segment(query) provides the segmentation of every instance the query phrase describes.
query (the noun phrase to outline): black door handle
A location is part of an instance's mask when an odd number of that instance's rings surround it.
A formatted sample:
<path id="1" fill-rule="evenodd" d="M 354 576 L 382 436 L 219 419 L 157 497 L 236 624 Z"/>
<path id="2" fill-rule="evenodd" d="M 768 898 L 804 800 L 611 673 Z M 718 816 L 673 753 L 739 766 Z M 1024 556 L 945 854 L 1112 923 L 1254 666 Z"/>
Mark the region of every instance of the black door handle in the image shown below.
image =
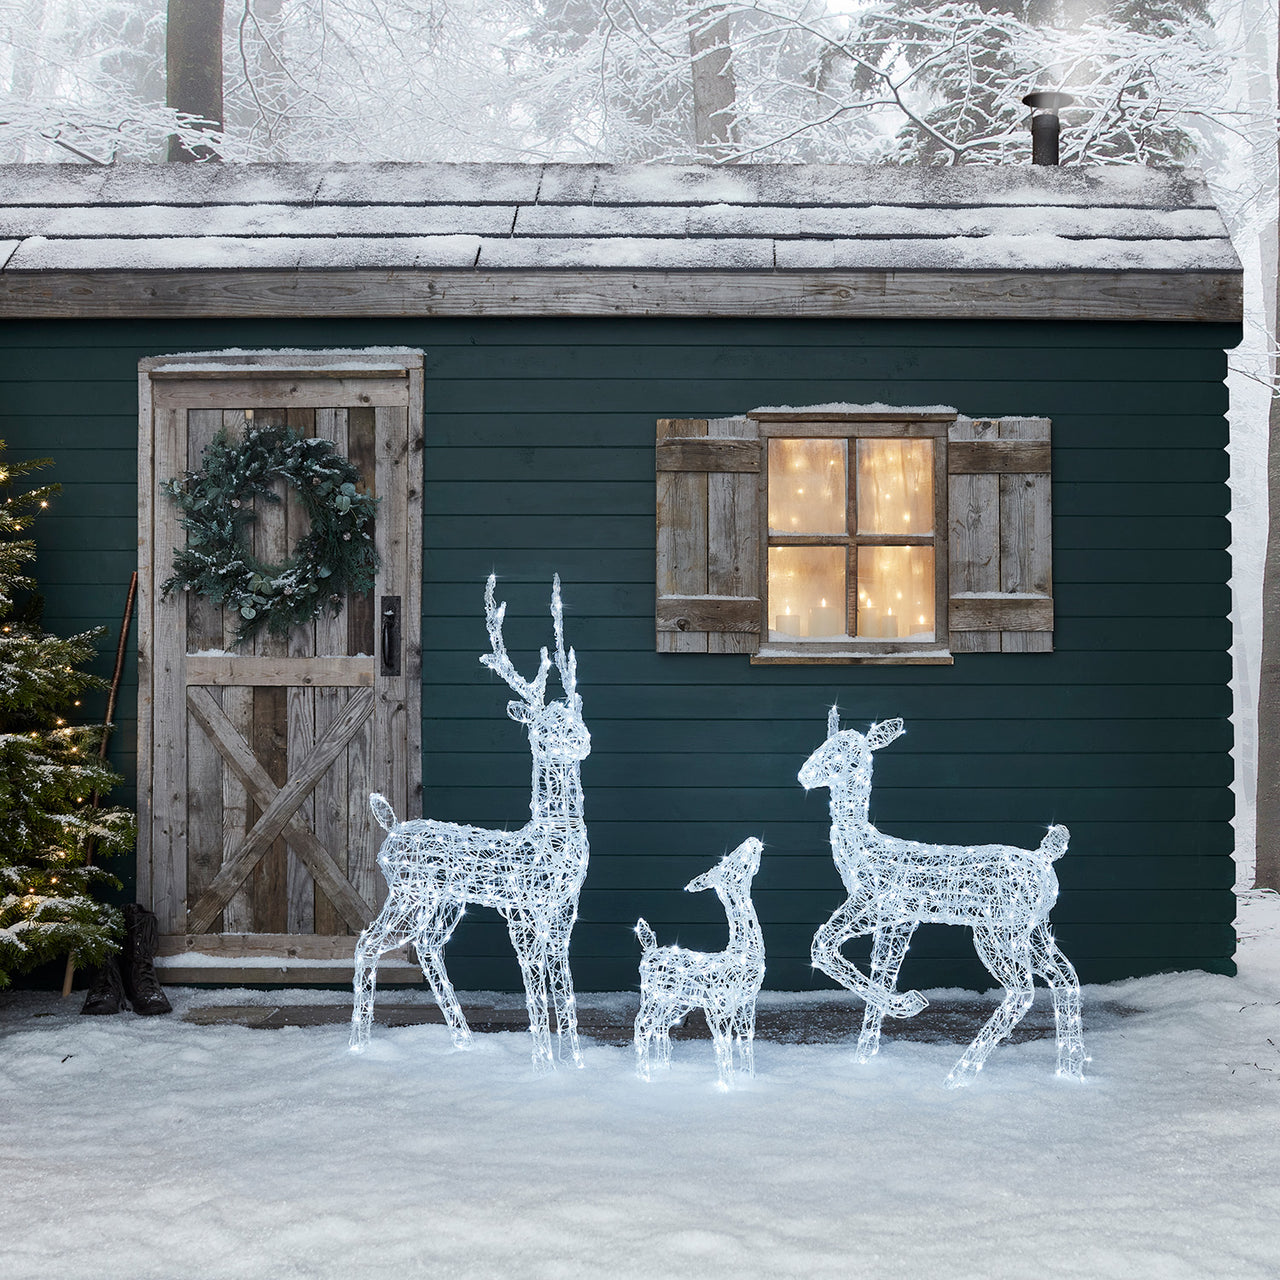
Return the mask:
<path id="1" fill-rule="evenodd" d="M 380 653 L 380 675 L 385 676 L 399 676 L 401 672 L 401 596 L 382 596 L 381 602 Z"/>

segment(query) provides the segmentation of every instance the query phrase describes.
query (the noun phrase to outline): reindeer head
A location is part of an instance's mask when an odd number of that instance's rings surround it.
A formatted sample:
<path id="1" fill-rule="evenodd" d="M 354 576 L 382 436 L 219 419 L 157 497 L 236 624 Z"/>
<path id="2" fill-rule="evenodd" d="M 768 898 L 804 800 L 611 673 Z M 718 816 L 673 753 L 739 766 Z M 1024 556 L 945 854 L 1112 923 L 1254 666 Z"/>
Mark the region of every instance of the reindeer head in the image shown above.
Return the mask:
<path id="1" fill-rule="evenodd" d="M 723 900 L 737 889 L 747 890 L 759 868 L 762 846 L 761 840 L 753 837 L 746 840 L 732 851 L 726 854 L 717 865 L 689 882 L 685 887 L 686 892 L 698 892 L 713 888 Z"/>
<path id="2" fill-rule="evenodd" d="M 573 649 L 564 650 L 563 613 L 558 574 L 554 577 L 551 604 L 555 641 L 554 661 L 565 696 L 548 704 L 545 699 L 547 678 L 553 661 L 546 647 L 542 648 L 538 673 L 531 681 L 526 681 L 515 669 L 506 651 L 502 633 L 506 604 L 495 605 L 494 592 L 496 575 L 490 574 L 485 591 L 485 615 L 492 651 L 478 659 L 506 681 L 519 698 L 508 703 L 507 712 L 510 718 L 528 727 L 531 746 L 536 753 L 568 761 L 582 761 L 590 752 L 590 736 L 582 719 L 582 700 L 576 689 L 576 656 Z"/>
<path id="3" fill-rule="evenodd" d="M 809 758 L 800 769 L 797 780 L 808 790 L 820 786 L 862 789 L 869 795 L 870 789 L 873 752 L 893 741 L 904 732 L 903 721 L 899 718 L 873 724 L 865 736 L 852 729 L 840 730 L 838 707 L 832 705 L 828 717 L 828 738 Z"/>

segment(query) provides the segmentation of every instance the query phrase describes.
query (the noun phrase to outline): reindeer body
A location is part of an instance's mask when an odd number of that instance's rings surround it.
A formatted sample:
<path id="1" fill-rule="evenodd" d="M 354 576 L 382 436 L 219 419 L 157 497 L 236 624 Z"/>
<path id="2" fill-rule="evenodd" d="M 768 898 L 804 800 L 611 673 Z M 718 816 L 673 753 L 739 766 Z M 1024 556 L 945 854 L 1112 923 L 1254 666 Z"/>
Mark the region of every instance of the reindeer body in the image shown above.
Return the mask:
<path id="1" fill-rule="evenodd" d="M 1053 825 L 1035 851 L 1006 845 L 933 845 L 882 834 L 869 820 L 873 752 L 903 733 L 901 719 L 874 725 L 866 736 L 839 728 L 838 712 L 832 707 L 826 740 L 801 768 L 798 779 L 806 789 L 821 785 L 831 788 L 831 847 L 849 898 L 815 934 L 811 953 L 814 965 L 867 1001 L 858 1048 L 860 1062 L 877 1053 L 883 1016 L 910 1017 L 928 1004 L 918 992 L 898 993 L 894 986 L 914 929 L 923 922 L 972 927 L 979 957 L 1007 994 L 948 1077 L 949 1086 L 967 1085 L 978 1072 L 994 1045 L 1011 1031 L 1033 1002 L 1033 973 L 1039 973 L 1052 988 L 1057 1029 L 1059 1074 L 1080 1077 L 1083 1071 L 1079 986 L 1074 970 L 1049 931 L 1048 918 L 1059 892 L 1053 862 L 1067 851 L 1067 828 Z M 869 979 L 840 952 L 845 942 L 868 933 L 874 935 Z"/>
<path id="2" fill-rule="evenodd" d="M 556 664 L 566 698 L 546 705 L 545 687 L 551 661 L 544 648 L 538 675 L 530 682 L 517 676 L 500 635 L 506 607 L 493 604 L 494 577 L 486 586 L 486 616 L 493 652 L 479 659 L 505 678 L 522 699 L 508 703 L 508 715 L 528 727 L 532 761 L 531 821 L 515 831 L 492 830 L 425 819 L 398 822 L 383 796 L 371 795 L 372 812 L 388 834 L 376 858 L 388 886 L 388 896 L 377 919 L 363 932 L 357 945 L 351 1048 L 362 1049 L 370 1036 L 378 956 L 410 939 L 458 1048 L 469 1046 L 470 1032 L 445 969 L 442 952 L 468 903 L 495 908 L 506 919 L 525 985 L 535 1068 L 552 1066 L 547 986 L 556 1010 L 561 1057 L 566 1040 L 574 1063 L 582 1066 L 568 948 L 589 856 L 579 764 L 590 752 L 590 736 L 581 717 L 581 700 L 576 691 L 576 659 L 572 649 L 565 653 L 558 576 L 553 587 L 552 608 L 556 638 Z"/>
<path id="3" fill-rule="evenodd" d="M 763 936 L 750 894 L 751 882 L 758 869 L 762 845 L 752 837 L 724 857 L 718 866 L 689 882 L 685 891 L 695 892 L 713 888 L 725 908 L 729 929 L 728 946 L 718 953 L 696 952 L 676 946 L 658 948 L 654 932 L 642 917 L 635 928 L 644 950 L 640 964 L 641 1002 L 634 1033 L 638 1075 L 649 1080 L 650 1045 L 655 1039 L 660 1066 L 670 1065 L 670 1029 L 696 1007 L 704 1010 L 714 1041 L 721 1088 L 731 1088 L 734 1076 L 734 1051 L 736 1046 L 740 1066 L 748 1075 L 753 1074 L 753 1047 L 755 1004 L 766 968 Z"/>

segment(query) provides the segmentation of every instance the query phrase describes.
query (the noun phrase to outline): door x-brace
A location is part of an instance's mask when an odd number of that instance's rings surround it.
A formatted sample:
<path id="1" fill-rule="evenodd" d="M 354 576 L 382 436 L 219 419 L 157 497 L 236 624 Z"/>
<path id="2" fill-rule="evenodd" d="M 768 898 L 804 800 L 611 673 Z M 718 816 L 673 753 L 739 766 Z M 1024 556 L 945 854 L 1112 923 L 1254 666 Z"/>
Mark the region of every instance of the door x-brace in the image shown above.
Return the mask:
<path id="1" fill-rule="evenodd" d="M 206 687 L 193 685 L 187 689 L 187 706 L 260 811 L 260 817 L 188 913 L 188 930 L 193 933 L 205 933 L 275 839 L 282 835 L 349 927 L 359 932 L 375 913 L 335 863 L 324 846 L 296 812 L 334 760 L 373 712 L 375 700 L 372 688 L 354 690 L 343 711 L 310 750 L 286 784 L 278 788 Z"/>

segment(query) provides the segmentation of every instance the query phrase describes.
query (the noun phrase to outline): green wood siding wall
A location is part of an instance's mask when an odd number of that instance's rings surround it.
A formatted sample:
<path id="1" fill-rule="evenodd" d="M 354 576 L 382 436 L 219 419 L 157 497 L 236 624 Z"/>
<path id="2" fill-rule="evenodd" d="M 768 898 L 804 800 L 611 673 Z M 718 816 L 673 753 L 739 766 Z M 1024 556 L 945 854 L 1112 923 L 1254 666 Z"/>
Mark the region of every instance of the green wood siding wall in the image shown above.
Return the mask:
<path id="1" fill-rule="evenodd" d="M 136 360 L 148 354 L 222 347 L 412 345 L 427 351 L 423 770 L 427 816 L 484 825 L 518 825 L 528 815 L 529 759 L 523 730 L 505 717 L 506 689 L 483 668 L 482 580 L 495 569 L 509 604 L 508 647 L 522 666 L 549 637 L 549 578 L 559 570 L 594 750 L 583 768 L 592 859 L 573 945 L 579 989 L 624 989 L 636 984 L 635 918 L 645 914 L 664 941 L 723 946 L 724 920 L 714 896 L 682 894 L 682 884 L 749 833 L 767 844 L 756 891 L 775 989 L 819 986 L 807 962 L 811 933 L 844 896 L 827 847 L 827 792 L 804 795 L 794 774 L 824 733 L 826 707 L 836 699 L 851 723 L 902 715 L 909 733 L 878 756 L 872 818 L 894 833 L 926 840 L 1037 842 L 1049 821 L 1072 829 L 1054 924 L 1086 982 L 1188 966 L 1231 973 L 1233 898 L 1225 354 L 1240 336 L 1235 326 L 1053 323 L 682 321 L 621 320 L 9 323 L 1 327 L 0 431 L 16 456 L 51 455 L 65 492 L 38 530 L 47 625 L 58 630 L 117 623 L 135 553 Z M 653 651 L 654 419 L 735 414 L 759 404 L 830 401 L 949 402 L 968 415 L 1046 415 L 1053 419 L 1055 651 L 1052 655 L 961 655 L 953 667 L 750 667 L 743 656 L 659 655 Z M 469 988 L 518 988 L 519 978 L 501 920 L 478 909 L 459 928 L 448 958 L 456 983 Z M 987 984 L 964 930 L 922 928 L 902 978 L 907 985 Z M 131 665 L 114 756 L 133 777 L 135 683 Z"/>

